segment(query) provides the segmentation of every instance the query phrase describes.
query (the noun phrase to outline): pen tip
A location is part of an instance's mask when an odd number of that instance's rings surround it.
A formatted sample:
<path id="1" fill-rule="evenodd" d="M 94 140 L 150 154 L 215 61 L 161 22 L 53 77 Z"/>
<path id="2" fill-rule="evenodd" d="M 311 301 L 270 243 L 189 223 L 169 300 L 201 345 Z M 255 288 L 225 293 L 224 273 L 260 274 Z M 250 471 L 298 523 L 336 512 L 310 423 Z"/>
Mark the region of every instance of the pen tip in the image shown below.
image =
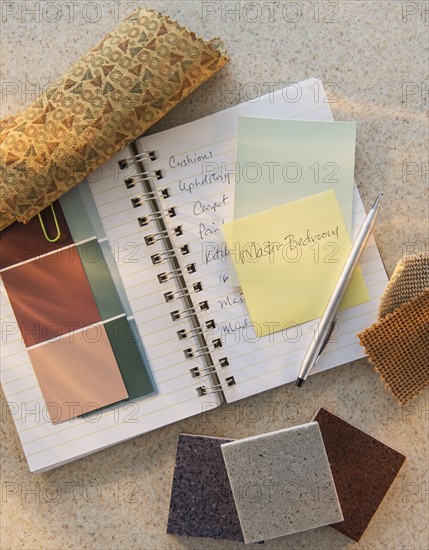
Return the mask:
<path id="1" fill-rule="evenodd" d="M 383 197 L 383 192 L 380 192 L 371 208 L 374 209 L 378 209 L 380 205 L 380 203 Z"/>
<path id="2" fill-rule="evenodd" d="M 303 378 L 299 378 L 299 376 L 296 381 L 296 386 L 298 387 L 302 387 L 303 383 L 304 385 L 305 380 Z"/>

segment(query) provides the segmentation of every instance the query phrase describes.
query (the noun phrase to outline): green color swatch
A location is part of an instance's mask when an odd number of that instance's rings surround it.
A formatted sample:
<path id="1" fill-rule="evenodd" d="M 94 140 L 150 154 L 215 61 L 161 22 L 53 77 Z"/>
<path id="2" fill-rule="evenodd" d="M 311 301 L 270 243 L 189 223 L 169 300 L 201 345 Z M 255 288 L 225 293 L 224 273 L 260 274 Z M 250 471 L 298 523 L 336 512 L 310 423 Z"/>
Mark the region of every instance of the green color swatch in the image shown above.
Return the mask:
<path id="1" fill-rule="evenodd" d="M 239 117 L 238 121 L 236 174 L 235 181 L 234 220 L 332 189 L 334 190 L 349 236 L 351 237 L 353 203 L 356 126 L 354 122 L 315 121 L 270 119 L 251 117 Z M 241 286 L 233 265 L 231 266 L 230 280 L 231 286 Z"/>
<path id="2" fill-rule="evenodd" d="M 83 265 L 102 319 L 106 320 L 124 313 L 124 309 L 119 296 L 101 247 L 97 240 L 95 239 L 79 245 L 78 244 L 77 249 Z"/>
<path id="3" fill-rule="evenodd" d="M 155 391 L 155 385 L 151 378 L 149 364 L 143 350 L 139 345 L 140 340 L 135 323 L 129 322 L 125 316 L 109 322 L 104 325 L 126 387 L 130 399 L 134 399 Z"/>
<path id="4" fill-rule="evenodd" d="M 97 233 L 92 220 L 87 211 L 82 193 L 83 183 L 63 195 L 59 200 L 72 236 L 75 243 L 97 236 L 100 238 L 103 236 Z M 98 212 L 95 218 L 99 217 Z"/>
<path id="5" fill-rule="evenodd" d="M 348 231 L 351 237 L 353 198 L 356 123 L 350 122 L 282 120 L 245 117 L 239 117 L 238 122 L 237 155 L 237 169 L 235 189 L 234 219 L 246 216 L 331 189 L 334 191 Z"/>

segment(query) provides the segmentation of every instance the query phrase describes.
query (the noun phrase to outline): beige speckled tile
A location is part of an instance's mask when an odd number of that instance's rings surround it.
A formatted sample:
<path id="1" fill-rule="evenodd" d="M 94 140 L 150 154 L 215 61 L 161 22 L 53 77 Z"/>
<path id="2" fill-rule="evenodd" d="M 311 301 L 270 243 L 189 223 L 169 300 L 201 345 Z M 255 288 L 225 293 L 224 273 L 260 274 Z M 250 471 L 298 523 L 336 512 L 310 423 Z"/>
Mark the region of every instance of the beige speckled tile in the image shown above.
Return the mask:
<path id="1" fill-rule="evenodd" d="M 221 447 L 243 534 L 246 543 L 263 541 L 343 521 L 343 516 L 318 422 L 312 422 L 301 425 L 222 444 Z"/>

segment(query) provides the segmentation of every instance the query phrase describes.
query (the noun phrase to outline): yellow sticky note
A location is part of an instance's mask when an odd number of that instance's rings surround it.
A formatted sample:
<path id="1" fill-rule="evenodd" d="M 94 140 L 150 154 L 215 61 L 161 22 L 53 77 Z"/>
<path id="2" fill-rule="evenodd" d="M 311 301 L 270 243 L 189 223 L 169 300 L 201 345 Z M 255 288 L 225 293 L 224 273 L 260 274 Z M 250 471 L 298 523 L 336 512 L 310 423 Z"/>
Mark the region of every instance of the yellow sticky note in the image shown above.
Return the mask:
<path id="1" fill-rule="evenodd" d="M 236 220 L 222 226 L 229 251 L 241 285 L 252 322 L 256 325 L 259 334 L 266 335 L 276 331 L 320 317 L 327 303 L 351 248 L 351 242 L 334 191 L 330 190 L 315 195 Z M 370 300 L 359 266 L 355 272 L 341 304 L 341 310 Z"/>

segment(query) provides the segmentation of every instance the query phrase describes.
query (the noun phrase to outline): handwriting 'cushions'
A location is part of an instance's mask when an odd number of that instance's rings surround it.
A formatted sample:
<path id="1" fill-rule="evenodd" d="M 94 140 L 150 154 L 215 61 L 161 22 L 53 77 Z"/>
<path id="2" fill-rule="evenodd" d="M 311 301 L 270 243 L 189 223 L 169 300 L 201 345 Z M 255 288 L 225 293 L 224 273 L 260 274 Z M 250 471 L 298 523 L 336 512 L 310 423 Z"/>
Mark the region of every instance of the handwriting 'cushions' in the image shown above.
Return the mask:
<path id="1" fill-rule="evenodd" d="M 319 424 L 332 472 L 344 517 L 344 521 L 331 526 L 356 541 L 360 539 L 399 471 L 405 459 L 403 455 L 333 414 L 322 408 L 317 414 L 315 419 Z"/>
<path id="2" fill-rule="evenodd" d="M 73 331 L 102 320 L 76 247 L 72 246 L 2 272 L 2 277 L 25 343 L 28 347 Z"/>
<path id="3" fill-rule="evenodd" d="M 51 420 L 55 424 L 119 401 L 126 399 L 128 395 L 107 335 L 102 324 L 86 328 L 52 342 L 28 350 Z"/>
<path id="4" fill-rule="evenodd" d="M 319 427 L 316 422 L 307 424 L 223 444 L 222 450 L 238 513 L 245 542 L 253 542 L 265 540 L 341 521 L 343 518 Z"/>

